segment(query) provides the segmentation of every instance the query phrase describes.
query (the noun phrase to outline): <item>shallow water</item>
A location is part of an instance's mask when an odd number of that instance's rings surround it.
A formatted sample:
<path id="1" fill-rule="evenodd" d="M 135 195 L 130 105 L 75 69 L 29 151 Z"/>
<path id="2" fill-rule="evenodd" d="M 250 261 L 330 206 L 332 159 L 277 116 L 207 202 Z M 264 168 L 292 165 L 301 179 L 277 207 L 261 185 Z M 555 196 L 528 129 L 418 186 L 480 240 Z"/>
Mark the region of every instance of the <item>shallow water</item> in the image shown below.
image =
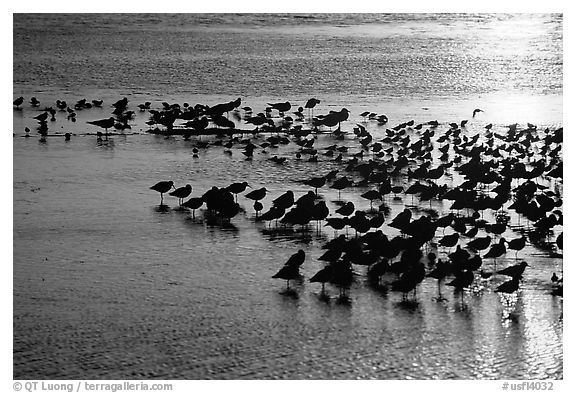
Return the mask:
<path id="1" fill-rule="evenodd" d="M 38 111 L 25 104 L 23 111 L 14 111 L 13 161 L 14 165 L 14 378 L 87 379 L 157 378 L 168 379 L 290 378 L 355 379 L 563 379 L 563 341 L 562 298 L 550 296 L 552 272 L 562 272 L 562 257 L 530 242 L 517 256 L 529 262 L 519 294 L 506 297 L 493 292 L 504 277 L 481 280 L 462 299 L 445 285 L 442 290 L 447 302 L 436 302 L 436 280 L 426 279 L 419 288 L 417 302 L 403 302 L 401 294 L 368 284 L 363 266 L 355 266 L 356 276 L 346 303 L 338 300 L 338 289 L 327 284 L 328 302 L 320 296 L 320 286 L 307 280 L 322 267 L 320 247 L 335 235 L 333 230 L 278 231 L 255 219 L 251 201 L 239 195 L 238 201 L 245 210 L 225 226 L 206 220 L 205 212 L 179 209 L 176 198 L 166 196 L 167 210 L 159 209 L 159 195 L 148 188 L 158 181 L 172 179 L 179 186 L 189 183 L 197 197 L 214 185 L 221 187 L 242 179 L 271 191 L 264 201 L 266 211 L 273 199 L 290 188 L 299 197 L 310 189 L 297 181 L 338 169 L 344 174 L 343 167 L 321 156 L 319 164 L 295 160 L 295 143 L 262 152 L 258 149 L 252 161 L 246 161 L 237 145 L 230 156 L 214 145 L 192 156 L 193 141 L 145 134 L 147 115 L 139 112 L 131 127 L 137 135 L 115 136 L 100 142 L 85 133 L 98 131 L 85 122 L 109 117 L 111 103 L 125 95 L 130 98 L 130 109 L 147 99 L 158 109 L 161 101 L 215 104 L 241 96 L 244 103 L 261 112 L 266 102 L 289 100 L 302 106 L 311 95 L 322 99 L 316 114 L 346 106 L 353 113 L 343 129 L 350 132 L 364 109 L 388 114 L 391 125 L 414 118 L 418 122 L 439 119 L 442 132 L 450 121 L 470 120 L 466 133 L 473 136 L 491 121 L 500 133 L 508 122 L 535 123 L 540 128 L 562 124 L 562 18 L 557 16 L 503 16 L 397 17 L 393 20 L 317 17 L 304 22 L 261 16 L 244 23 L 232 15 L 217 23 L 206 23 L 198 16 L 137 16 L 120 26 L 113 17 L 79 16 L 73 25 L 68 19 L 37 16 L 15 16 L 14 97 L 35 95 L 44 103 L 59 99 L 104 98 L 104 108 L 78 111 L 78 122 L 72 123 L 60 112 L 49 133 L 76 133 L 68 143 L 62 137 L 23 138 L 25 127 L 35 128 Z M 300 282 L 290 284 L 294 291 L 286 294 L 284 281 L 270 278 L 299 247 L 307 253 Z M 450 211 L 448 202 L 413 203 L 410 195 L 385 200 L 391 210 L 386 223 L 408 204 L 417 218 L 432 207 L 440 216 Z M 476 70 L 459 63 L 482 38 L 500 58 L 477 49 Z M 343 142 L 321 134 L 314 145 L 318 148 L 337 143 L 359 152 L 358 141 L 349 135 Z M 369 188 L 343 190 L 341 199 L 353 201 L 358 209 L 368 210 L 371 204 L 358 196 Z M 505 238 L 511 240 L 527 229 L 525 219 L 512 214 Z M 384 77 L 373 72 L 401 41 L 403 46 Z M 419 78 L 420 52 L 440 63 L 426 78 Z M 339 194 L 324 187 L 319 191 L 333 213 Z M 509 39 L 524 43 L 515 54 L 501 48 L 504 31 Z M 497 261 L 497 268 L 517 263 L 513 251 Z M 375 139 L 382 138 L 385 128 L 369 123 Z M 267 159 L 275 155 L 289 158 L 283 167 Z M 445 176 L 440 182 L 453 186 L 460 178 Z M 473 120 L 470 111 L 477 106 L 486 110 Z M 381 229 L 391 237 L 399 233 L 385 224 Z M 548 240 L 550 244 L 562 230 L 558 225 Z M 320 52 L 330 41 L 338 50 Z M 412 66 L 413 77 L 397 77 Z M 36 28 L 38 18 L 52 29 Z M 414 44 L 425 41 L 431 46 L 419 49 Z M 492 261 L 484 261 L 484 269 L 493 270 Z M 562 182 L 547 185 L 562 190 Z M 439 247 L 440 258 L 449 252 Z M 186 31 L 195 39 L 181 38 Z M 441 84 L 438 78 L 454 78 Z"/>

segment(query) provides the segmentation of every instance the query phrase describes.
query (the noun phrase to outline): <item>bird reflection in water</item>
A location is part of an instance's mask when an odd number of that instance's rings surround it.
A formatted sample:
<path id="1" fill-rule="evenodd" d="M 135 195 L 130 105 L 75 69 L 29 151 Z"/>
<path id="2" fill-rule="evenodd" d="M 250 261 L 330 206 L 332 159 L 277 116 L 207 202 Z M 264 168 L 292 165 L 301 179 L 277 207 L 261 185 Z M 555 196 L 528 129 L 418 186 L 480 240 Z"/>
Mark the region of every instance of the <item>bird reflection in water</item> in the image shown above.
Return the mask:
<path id="1" fill-rule="evenodd" d="M 154 211 L 158 213 L 169 213 L 171 209 L 169 209 L 171 208 L 167 205 L 162 204 L 154 207 Z"/>

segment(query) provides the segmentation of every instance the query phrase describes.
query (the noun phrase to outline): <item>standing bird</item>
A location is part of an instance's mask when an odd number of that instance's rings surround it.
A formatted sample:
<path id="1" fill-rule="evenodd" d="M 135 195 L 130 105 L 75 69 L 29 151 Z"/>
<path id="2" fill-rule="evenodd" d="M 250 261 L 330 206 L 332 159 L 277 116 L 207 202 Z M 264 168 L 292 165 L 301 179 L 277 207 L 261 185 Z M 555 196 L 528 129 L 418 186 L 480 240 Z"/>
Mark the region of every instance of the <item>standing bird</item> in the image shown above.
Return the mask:
<path id="1" fill-rule="evenodd" d="M 322 177 L 314 177 L 304 181 L 303 183 L 311 187 L 314 187 L 316 196 L 318 195 L 317 189 L 322 187 L 324 186 L 326 182 L 326 177 L 324 176 L 320 176 Z"/>
<path id="2" fill-rule="evenodd" d="M 232 193 L 235 194 L 236 200 L 237 202 L 237 194 L 241 193 L 245 191 L 247 187 L 251 187 L 245 180 L 244 182 L 238 183 L 233 183 L 229 185 L 226 189 Z"/>
<path id="3" fill-rule="evenodd" d="M 263 204 L 258 201 L 255 201 L 253 205 L 253 207 L 256 213 L 256 217 L 258 217 L 258 212 L 262 211 L 263 209 Z"/>
<path id="4" fill-rule="evenodd" d="M 40 105 L 40 101 L 38 101 L 36 97 L 32 97 L 30 101 L 30 104 L 34 107 L 36 107 Z"/>
<path id="5" fill-rule="evenodd" d="M 288 261 L 285 264 L 285 266 L 299 267 L 304 263 L 305 259 L 305 254 L 304 250 L 301 249 L 289 257 Z"/>
<path id="6" fill-rule="evenodd" d="M 315 106 L 321 101 L 315 98 L 312 98 L 308 100 L 305 105 L 305 108 L 309 109 L 310 114 L 311 113 L 309 117 L 312 118 L 313 116 L 313 110 Z"/>
<path id="7" fill-rule="evenodd" d="M 559 279 L 555 272 L 553 272 L 553 274 L 551 278 L 552 283 L 554 284 L 558 283 Z"/>
<path id="8" fill-rule="evenodd" d="M 492 240 L 490 236 L 485 236 L 487 237 L 482 237 L 476 238 L 468 243 L 467 247 L 475 251 L 480 251 L 486 249 L 490 246 Z"/>
<path id="9" fill-rule="evenodd" d="M 451 248 L 455 246 L 458 242 L 459 238 L 459 234 L 458 232 L 454 232 L 453 234 L 446 235 L 440 239 L 438 243 L 442 246 Z"/>
<path id="10" fill-rule="evenodd" d="M 193 210 L 193 220 L 195 217 L 195 210 L 200 208 L 204 203 L 204 199 L 200 197 L 193 197 L 186 201 L 187 202 L 182 203 L 182 206 Z"/>
<path id="11" fill-rule="evenodd" d="M 494 260 L 494 264 L 496 267 L 496 258 L 500 257 L 506 253 L 505 239 L 501 238 L 498 244 L 493 244 L 488 252 L 488 253 L 483 256 L 485 258 L 493 258 Z"/>
<path id="12" fill-rule="evenodd" d="M 173 181 L 161 181 L 149 188 L 160 193 L 161 193 L 161 207 L 163 204 L 163 194 L 167 192 L 172 188 L 175 188 L 174 185 Z"/>
<path id="13" fill-rule="evenodd" d="M 520 279 L 525 269 L 528 265 L 525 261 L 524 261 L 520 263 L 506 268 L 496 272 L 496 274 L 507 275 L 513 278 L 517 278 Z"/>
<path id="14" fill-rule="evenodd" d="M 276 109 L 282 114 L 290 110 L 291 106 L 290 102 L 286 101 L 288 102 L 280 103 L 273 103 L 275 104 L 268 103 L 268 105 L 274 109 Z"/>
<path id="15" fill-rule="evenodd" d="M 353 182 L 350 180 L 345 176 L 344 176 L 340 178 L 339 178 L 334 181 L 330 187 L 330 188 L 338 190 L 338 197 L 340 201 L 341 194 L 341 190 L 353 185 Z"/>
<path id="16" fill-rule="evenodd" d="M 265 197 L 268 190 L 264 187 L 259 189 L 251 191 L 251 192 L 245 195 L 246 198 L 256 201 L 260 201 L 261 200 Z"/>
<path id="17" fill-rule="evenodd" d="M 515 258 L 516 259 L 518 259 L 517 255 L 519 250 L 521 250 L 525 247 L 526 243 L 526 239 L 524 236 L 520 236 L 522 237 L 518 238 L 508 241 L 508 248 L 516 251 Z"/>
<path id="18" fill-rule="evenodd" d="M 324 294 L 325 288 L 325 283 L 329 281 L 333 278 L 334 270 L 333 266 L 329 264 L 316 273 L 315 275 L 311 277 L 309 281 L 312 282 L 320 282 L 322 285 L 322 294 Z"/>
<path id="19" fill-rule="evenodd" d="M 289 280 L 298 278 L 300 276 L 299 272 L 299 268 L 303 263 L 305 259 L 305 253 L 301 248 L 298 252 L 292 255 L 285 264 L 272 278 L 279 278 L 287 280 L 287 290 L 289 290 Z"/>
<path id="20" fill-rule="evenodd" d="M 445 278 L 449 271 L 449 267 L 447 263 L 439 259 L 436 267 L 426 277 L 431 277 L 437 279 L 438 285 L 438 296 L 436 300 L 439 301 L 445 300 L 441 292 L 441 281 Z"/>
<path id="21" fill-rule="evenodd" d="M 461 298 L 463 302 L 464 291 L 463 290 L 471 285 L 474 279 L 474 273 L 470 270 L 466 270 L 462 271 L 455 271 L 455 279 L 447 284 L 449 286 L 453 286 L 456 290 L 461 292 Z"/>
<path id="22" fill-rule="evenodd" d="M 99 127 L 104 128 L 107 133 L 107 128 L 111 128 L 113 127 L 115 123 L 115 118 L 113 117 L 109 117 L 111 118 L 99 120 L 86 122 L 89 124 L 95 125 Z"/>
<path id="23" fill-rule="evenodd" d="M 182 206 L 182 199 L 186 198 L 191 194 L 192 188 L 190 184 L 187 184 L 186 186 L 176 189 L 172 192 L 169 195 L 177 197 L 179 200 L 179 205 Z"/>
<path id="24" fill-rule="evenodd" d="M 372 210 L 373 206 L 373 201 L 376 199 L 382 200 L 382 196 L 381 195 L 377 190 L 370 190 L 360 195 L 363 198 L 370 200 L 370 210 Z"/>
<path id="25" fill-rule="evenodd" d="M 299 271 L 299 266 L 284 265 L 276 274 L 272 276 L 272 278 L 276 278 L 285 279 L 287 283 L 286 291 L 290 290 L 289 285 L 289 281 L 293 279 L 297 279 L 300 276 Z"/>
<path id="26" fill-rule="evenodd" d="M 354 212 L 355 208 L 354 204 L 351 202 L 347 202 L 346 204 L 335 210 L 335 213 L 337 213 L 343 216 L 349 216 Z"/>

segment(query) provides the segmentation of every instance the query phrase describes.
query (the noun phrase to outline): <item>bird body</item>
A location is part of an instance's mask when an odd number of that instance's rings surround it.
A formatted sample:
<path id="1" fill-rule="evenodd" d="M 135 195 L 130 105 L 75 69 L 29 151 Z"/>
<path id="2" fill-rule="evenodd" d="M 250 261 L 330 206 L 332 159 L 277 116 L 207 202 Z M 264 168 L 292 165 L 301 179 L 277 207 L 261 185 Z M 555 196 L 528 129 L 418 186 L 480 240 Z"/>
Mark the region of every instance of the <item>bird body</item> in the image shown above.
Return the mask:
<path id="1" fill-rule="evenodd" d="M 452 247 L 456 245 L 459 239 L 459 233 L 457 232 L 452 233 L 454 234 L 447 235 L 443 237 L 439 240 L 439 244 L 442 246 L 447 247 Z"/>
<path id="2" fill-rule="evenodd" d="M 449 286 L 453 286 L 456 290 L 461 290 L 471 285 L 474 279 L 474 275 L 472 271 L 470 270 L 465 270 L 463 271 L 457 271 L 455 278 L 455 279 L 448 283 L 446 284 Z"/>
<path id="3" fill-rule="evenodd" d="M 256 190 L 254 190 L 244 196 L 247 198 L 256 201 L 262 200 L 265 197 L 268 190 L 264 187 L 261 188 Z"/>
<path id="4" fill-rule="evenodd" d="M 497 258 L 505 254 L 506 252 L 505 239 L 501 238 L 499 243 L 497 244 L 492 245 L 488 253 L 483 256 L 485 258 Z"/>
<path id="5" fill-rule="evenodd" d="M 247 187 L 250 187 L 248 183 L 245 181 L 243 182 L 233 183 L 229 185 L 226 189 L 232 193 L 236 195 L 240 193 L 245 191 Z"/>
<path id="6" fill-rule="evenodd" d="M 182 205 L 182 199 L 187 197 L 191 194 L 192 188 L 190 184 L 185 185 L 187 186 L 181 187 L 176 189 L 172 192 L 169 195 L 177 197 L 179 200 L 179 204 Z"/>
<path id="7" fill-rule="evenodd" d="M 321 101 L 315 98 L 310 98 L 306 103 L 304 107 L 308 109 L 312 109 L 313 108 Z"/>
<path id="8" fill-rule="evenodd" d="M 520 278 L 522 275 L 525 269 L 528 265 L 525 261 L 522 261 L 521 263 L 511 266 L 496 272 L 497 274 L 506 275 L 507 275 L 513 278 Z"/>
<path id="9" fill-rule="evenodd" d="M 508 241 L 508 248 L 516 251 L 516 257 L 518 252 L 518 251 L 522 250 L 525 247 L 526 243 L 526 239 L 524 236 L 520 236 L 522 237 L 518 238 Z"/>
<path id="10" fill-rule="evenodd" d="M 268 103 L 268 105 L 274 109 L 276 109 L 280 112 L 286 112 L 290 110 L 291 106 L 290 102 L 286 101 L 288 102 L 280 103 L 273 103 L 275 104 Z"/>
<path id="11" fill-rule="evenodd" d="M 111 118 L 99 120 L 86 122 L 89 124 L 95 125 L 99 127 L 103 128 L 107 131 L 108 128 L 112 128 L 113 127 L 115 123 L 115 118 L 113 117 L 109 117 Z"/>
<path id="12" fill-rule="evenodd" d="M 354 212 L 355 208 L 353 202 L 347 202 L 347 203 L 336 210 L 335 209 L 335 213 L 337 213 L 343 216 L 349 216 Z"/>
<path id="13" fill-rule="evenodd" d="M 174 188 L 174 184 L 173 181 L 161 181 L 150 187 L 150 189 L 154 190 L 160 193 L 161 195 L 161 206 L 163 203 L 163 193 L 169 192 L 168 191 L 172 188 Z"/>
<path id="14" fill-rule="evenodd" d="M 478 251 L 483 250 L 489 247 L 492 240 L 490 236 L 485 236 L 487 237 L 483 237 L 477 238 L 471 241 L 467 244 L 467 247 L 473 250 Z"/>
<path id="15" fill-rule="evenodd" d="M 300 276 L 299 272 L 299 268 L 298 266 L 290 265 L 284 265 L 276 274 L 272 276 L 272 278 L 276 278 L 285 279 L 287 282 L 287 289 L 289 289 L 289 282 L 290 280 L 298 278 Z"/>
<path id="16" fill-rule="evenodd" d="M 305 259 L 305 254 L 304 250 L 300 249 L 295 254 L 291 255 L 287 262 L 286 261 L 285 266 L 299 267 L 304 263 Z"/>

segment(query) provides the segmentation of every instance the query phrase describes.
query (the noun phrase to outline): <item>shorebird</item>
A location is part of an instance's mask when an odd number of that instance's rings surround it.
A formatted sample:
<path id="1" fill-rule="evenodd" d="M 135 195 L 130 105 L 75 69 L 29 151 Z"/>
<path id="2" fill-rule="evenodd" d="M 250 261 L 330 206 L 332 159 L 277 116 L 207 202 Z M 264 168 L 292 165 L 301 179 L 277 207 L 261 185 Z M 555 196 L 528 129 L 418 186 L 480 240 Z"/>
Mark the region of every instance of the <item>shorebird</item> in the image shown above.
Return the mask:
<path id="1" fill-rule="evenodd" d="M 268 190 L 264 187 L 259 189 L 251 191 L 251 192 L 245 195 L 246 198 L 256 201 L 260 201 L 261 200 L 265 197 Z"/>
<path id="2" fill-rule="evenodd" d="M 204 202 L 203 198 L 199 197 L 193 197 L 183 203 L 182 202 L 182 206 L 193 210 L 193 218 L 195 218 L 195 210 L 200 208 L 204 203 Z"/>
<path id="3" fill-rule="evenodd" d="M 160 193 L 161 193 L 161 207 L 163 204 L 163 193 L 164 193 L 168 192 L 171 188 L 175 188 L 174 185 L 173 181 L 161 181 L 149 188 Z"/>
<path id="4" fill-rule="evenodd" d="M 438 296 L 436 300 L 439 301 L 445 300 L 441 292 L 441 283 L 447 275 L 449 271 L 448 267 L 448 263 L 438 259 L 436 266 L 426 277 L 431 277 L 436 279 L 438 284 Z"/>
<path id="5" fill-rule="evenodd" d="M 449 286 L 453 286 L 456 290 L 461 292 L 461 299 L 463 302 L 464 292 L 464 288 L 469 287 L 472 283 L 474 279 L 474 273 L 470 270 L 466 270 L 462 271 L 455 271 L 455 279 L 446 284 Z"/>
<path id="6" fill-rule="evenodd" d="M 40 105 L 40 101 L 38 101 L 36 97 L 32 97 L 30 101 L 30 104 L 34 107 L 36 107 Z"/>
<path id="7" fill-rule="evenodd" d="M 237 201 L 237 194 L 241 193 L 245 191 L 247 187 L 251 188 L 248 183 L 245 181 L 243 182 L 233 183 L 229 185 L 226 189 L 235 195 Z"/>
<path id="8" fill-rule="evenodd" d="M 521 250 L 525 247 L 526 243 L 526 239 L 524 236 L 520 236 L 522 237 L 518 238 L 508 241 L 508 248 L 516 251 L 515 255 L 515 259 L 518 259 L 517 255 L 519 250 Z"/>
<path id="9" fill-rule="evenodd" d="M 453 234 L 446 235 L 441 238 L 438 243 L 440 245 L 444 247 L 448 247 L 451 248 L 455 246 L 458 242 L 459 238 L 459 234 L 458 232 L 454 232 Z"/>
<path id="10" fill-rule="evenodd" d="M 493 258 L 494 260 L 494 266 L 496 266 L 496 258 L 500 257 L 506 253 L 506 248 L 505 244 L 506 240 L 503 238 L 501 238 L 498 244 L 493 244 L 488 252 L 482 257 L 485 258 Z"/>
<path id="11" fill-rule="evenodd" d="M 513 278 L 521 278 L 522 275 L 525 269 L 525 268 L 529 265 L 524 261 L 520 263 L 506 268 L 496 272 L 496 274 L 507 275 Z"/>
<path id="12" fill-rule="evenodd" d="M 311 187 L 315 187 L 315 193 L 317 196 L 317 189 L 322 187 L 324 186 L 326 182 L 326 177 L 324 176 L 320 176 L 322 177 L 313 177 L 302 182 L 305 184 Z"/>
<path id="13" fill-rule="evenodd" d="M 330 187 L 330 188 L 338 190 L 338 198 L 340 199 L 341 194 L 341 190 L 353 185 L 353 182 L 350 180 L 345 176 L 339 178 L 334 181 Z"/>
<path id="14" fill-rule="evenodd" d="M 482 237 L 476 238 L 468 243 L 467 247 L 475 251 L 480 251 L 486 249 L 490 246 L 492 240 L 490 236 L 485 236 L 487 237 Z"/>
<path id="15" fill-rule="evenodd" d="M 474 108 L 472 117 L 474 118 L 475 116 L 478 112 L 483 112 L 483 110 L 479 109 L 475 109 Z"/>
<path id="16" fill-rule="evenodd" d="M 261 202 L 257 201 L 255 201 L 253 205 L 253 207 L 256 213 L 256 217 L 258 217 L 258 212 L 262 211 L 263 209 L 263 204 Z"/>
<path id="17" fill-rule="evenodd" d="M 321 101 L 315 98 L 310 98 L 306 103 L 304 107 L 307 109 L 309 109 L 310 117 L 310 119 L 313 115 L 313 110 L 315 106 Z"/>
<path id="18" fill-rule="evenodd" d="M 272 276 L 272 278 L 276 278 L 285 279 L 287 284 L 287 285 L 286 289 L 289 290 L 289 282 L 290 280 L 298 278 L 300 276 L 299 271 L 299 266 L 289 265 L 284 265 L 276 274 Z"/>
<path id="19" fill-rule="evenodd" d="M 322 293 L 324 293 L 325 289 L 325 283 L 329 281 L 333 278 L 334 270 L 332 265 L 327 265 L 311 277 L 309 281 L 312 282 L 320 282 L 322 285 Z"/>
<path id="20" fill-rule="evenodd" d="M 361 197 L 369 200 L 370 202 L 370 210 L 372 210 L 373 205 L 373 201 L 377 199 L 382 200 L 382 195 L 376 190 L 370 190 L 360 195 Z"/>
<path id="21" fill-rule="evenodd" d="M 268 103 L 268 104 L 271 108 L 276 109 L 282 114 L 290 110 L 291 106 L 290 102 L 286 101 L 288 102 L 281 103 L 277 103 L 271 104 L 273 103 Z"/>
<path id="22" fill-rule="evenodd" d="M 95 125 L 99 127 L 104 128 L 107 133 L 107 128 L 111 128 L 113 127 L 115 123 L 115 118 L 113 117 L 109 117 L 111 118 L 99 120 L 86 122 L 89 124 Z"/>
<path id="23" fill-rule="evenodd" d="M 355 208 L 353 202 L 347 202 L 347 203 L 336 210 L 335 209 L 335 213 L 337 213 L 343 216 L 349 216 L 354 212 Z"/>
<path id="24" fill-rule="evenodd" d="M 287 262 L 286 261 L 285 266 L 298 267 L 299 267 L 304 263 L 305 259 L 305 254 L 304 250 L 301 249 L 292 255 L 291 255 Z"/>
<path id="25" fill-rule="evenodd" d="M 176 197 L 179 199 L 179 205 L 182 206 L 182 199 L 186 198 L 187 197 L 191 194 L 192 188 L 190 184 L 187 184 L 186 186 L 175 189 L 175 191 L 171 192 L 169 195 Z"/>

